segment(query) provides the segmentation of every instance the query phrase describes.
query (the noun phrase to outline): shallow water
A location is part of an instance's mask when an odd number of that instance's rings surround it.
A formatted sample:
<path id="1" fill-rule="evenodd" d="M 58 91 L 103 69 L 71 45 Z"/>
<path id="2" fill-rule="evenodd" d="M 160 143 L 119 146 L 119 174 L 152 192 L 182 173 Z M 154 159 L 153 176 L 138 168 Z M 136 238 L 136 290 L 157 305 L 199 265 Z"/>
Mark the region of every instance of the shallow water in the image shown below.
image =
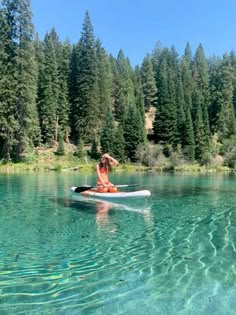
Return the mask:
<path id="1" fill-rule="evenodd" d="M 53 174 L 46 173 L 25 175 L 0 175 L 0 314 L 146 314 L 220 314 L 235 314 L 236 310 L 236 175 L 172 175 L 142 174 L 138 175 L 112 174 L 112 181 L 118 184 L 138 184 L 140 189 L 149 189 L 152 193 L 152 197 L 123 200 L 115 199 L 111 201 L 87 198 L 71 194 L 70 186 L 95 183 L 95 176 L 70 173 Z"/>

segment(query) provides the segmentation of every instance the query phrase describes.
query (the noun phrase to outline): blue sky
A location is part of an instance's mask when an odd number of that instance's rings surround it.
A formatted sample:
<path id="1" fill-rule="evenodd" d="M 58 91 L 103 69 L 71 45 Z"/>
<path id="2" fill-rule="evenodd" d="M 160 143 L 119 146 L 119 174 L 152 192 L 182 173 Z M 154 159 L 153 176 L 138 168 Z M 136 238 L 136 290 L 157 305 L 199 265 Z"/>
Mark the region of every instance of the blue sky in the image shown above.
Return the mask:
<path id="1" fill-rule="evenodd" d="M 200 42 L 203 46 L 206 57 L 213 55 L 222 56 L 225 52 L 229 52 L 236 49 L 236 0 L 165 0 L 31 0 L 31 7 L 33 14 L 33 22 L 35 27 L 35 31 L 39 33 L 40 38 L 43 39 L 46 32 L 55 27 L 61 41 L 64 41 L 67 37 L 72 44 L 78 42 L 81 34 L 82 25 L 86 10 L 88 11 L 94 28 L 94 33 L 101 41 L 106 51 L 116 57 L 121 48 L 127 58 L 128 57 L 132 65 L 141 64 L 143 59 L 147 53 L 151 53 L 159 40 L 163 46 L 171 47 L 173 44 L 180 56 L 183 54 L 187 42 L 189 41 L 193 54 Z"/>

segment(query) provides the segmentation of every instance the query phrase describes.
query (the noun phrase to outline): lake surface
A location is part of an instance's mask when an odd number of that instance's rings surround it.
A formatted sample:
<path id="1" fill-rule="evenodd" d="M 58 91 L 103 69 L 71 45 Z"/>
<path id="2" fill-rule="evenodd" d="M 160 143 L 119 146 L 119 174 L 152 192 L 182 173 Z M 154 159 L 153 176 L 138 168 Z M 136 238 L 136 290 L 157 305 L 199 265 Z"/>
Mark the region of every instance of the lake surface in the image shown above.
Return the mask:
<path id="1" fill-rule="evenodd" d="M 165 175 L 144 173 L 134 175 L 115 173 L 110 178 L 117 184 L 138 184 L 139 189 L 149 189 L 152 193 L 152 197 L 136 199 L 104 201 L 72 195 L 69 188 L 73 186 L 95 183 L 95 175 L 82 175 L 75 173 L 53 173 L 18 175 L 0 175 L 0 314 L 104 314 L 136 314 L 180 314 L 184 315 L 201 314 L 227 315 L 236 314 L 236 175 Z"/>

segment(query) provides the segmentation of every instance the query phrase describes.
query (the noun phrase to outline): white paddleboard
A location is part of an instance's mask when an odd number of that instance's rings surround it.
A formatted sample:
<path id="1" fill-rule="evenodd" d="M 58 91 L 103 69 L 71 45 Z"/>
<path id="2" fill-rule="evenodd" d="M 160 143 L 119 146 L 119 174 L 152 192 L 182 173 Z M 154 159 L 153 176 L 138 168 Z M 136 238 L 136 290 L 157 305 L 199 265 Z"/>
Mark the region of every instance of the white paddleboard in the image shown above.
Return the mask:
<path id="1" fill-rule="evenodd" d="M 142 190 L 126 192 L 120 192 L 120 191 L 113 193 L 112 192 L 102 193 L 95 190 L 90 190 L 92 189 L 81 192 L 80 194 L 86 196 L 91 196 L 105 198 L 121 198 L 140 197 L 146 197 L 151 195 L 151 192 L 148 190 Z M 76 186 L 71 187 L 71 189 L 74 193 L 75 192 Z"/>

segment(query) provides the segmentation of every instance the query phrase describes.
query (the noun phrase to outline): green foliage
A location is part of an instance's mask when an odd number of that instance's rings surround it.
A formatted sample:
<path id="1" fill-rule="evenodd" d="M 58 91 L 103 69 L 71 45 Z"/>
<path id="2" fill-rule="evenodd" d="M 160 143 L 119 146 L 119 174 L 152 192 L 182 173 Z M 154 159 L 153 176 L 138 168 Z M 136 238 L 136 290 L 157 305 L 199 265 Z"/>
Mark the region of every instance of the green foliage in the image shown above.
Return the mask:
<path id="1" fill-rule="evenodd" d="M 44 45 L 44 65 L 41 80 L 39 83 L 40 93 L 38 100 L 38 109 L 43 143 L 48 144 L 54 143 L 54 140 L 56 140 L 56 129 L 58 122 L 57 109 L 59 93 L 58 69 L 57 50 L 59 44 L 55 37 L 55 32 L 53 29 L 51 32 L 46 34 L 43 45 Z"/>
<path id="2" fill-rule="evenodd" d="M 203 163 L 204 159 L 204 157 L 209 151 L 209 145 L 203 120 L 202 105 L 203 99 L 201 94 L 197 88 L 194 92 L 193 97 L 193 108 L 194 110 L 193 115 L 194 123 L 193 121 L 194 126 L 194 130 L 195 148 L 195 156 L 196 160 L 202 163 Z"/>
<path id="3" fill-rule="evenodd" d="M 93 140 L 94 134 L 98 133 L 101 126 L 99 122 L 100 109 L 98 95 L 99 97 L 98 72 L 95 39 L 92 24 L 88 12 L 86 12 L 84 22 L 83 22 L 81 38 L 76 46 L 77 54 L 73 56 L 77 58 L 75 63 L 76 69 L 70 69 L 75 72 L 75 85 L 74 90 L 75 94 L 71 97 L 72 101 L 72 109 L 74 116 L 74 126 L 75 138 L 81 137 L 86 143 L 92 142 Z"/>
<path id="4" fill-rule="evenodd" d="M 0 105 L 1 109 L 0 116 L 1 133 L 0 131 L 1 156 L 7 160 L 14 160 L 19 161 L 23 156 L 28 147 L 33 146 L 39 140 L 38 115 L 36 108 L 36 96 L 37 70 L 35 61 L 34 48 L 32 41 L 33 37 L 33 26 L 31 20 L 30 2 L 27 0 L 19 1 L 2 1 L 0 16 L 1 25 L 0 38 L 1 45 L 0 50 L 0 70 L 1 74 L 0 83 L 1 88 L 0 93 Z"/>
<path id="5" fill-rule="evenodd" d="M 130 161 L 135 162 L 140 161 L 146 165 L 168 169 L 182 168 L 181 163 L 192 163 L 196 161 L 209 167 L 220 164 L 225 160 L 225 165 L 234 167 L 236 123 L 235 113 L 236 107 L 236 58 L 234 52 L 206 60 L 201 43 L 193 56 L 188 42 L 183 55 L 180 59 L 173 45 L 169 50 L 158 43 L 151 56 L 147 55 L 143 60 L 141 67 L 132 68 L 128 59 L 120 49 L 117 58 L 108 55 L 100 40 L 95 38 L 92 24 L 88 12 L 86 12 L 81 35 L 77 44 L 72 46 L 68 41 L 61 43 L 55 29 L 46 33 L 43 41 L 34 36 L 29 0 L 2 0 L 0 8 L 0 159 L 4 161 L 24 161 L 28 168 L 30 163 L 36 163 L 31 155 L 32 149 L 42 144 L 46 147 L 54 148 L 58 140 L 58 151 L 55 158 L 65 158 L 65 143 L 79 144 L 73 158 L 80 158 L 88 163 L 85 148 L 92 146 L 89 153 L 92 159 L 99 158 L 98 143 L 102 152 L 110 152 L 122 162 Z M 145 112 L 152 106 L 156 107 L 153 131 L 149 136 L 157 145 L 151 145 L 147 140 L 145 125 Z M 47 169 L 55 169 L 50 164 Z"/>
<path id="6" fill-rule="evenodd" d="M 58 137 L 58 145 L 56 153 L 57 155 L 61 155 L 61 156 L 65 154 L 64 138 L 64 133 L 61 131 L 60 130 Z"/>
<path id="7" fill-rule="evenodd" d="M 149 145 L 144 146 L 142 145 L 138 146 L 138 147 L 136 151 L 136 156 L 137 160 L 145 166 L 150 167 L 160 168 L 160 169 L 165 165 L 166 159 L 164 155 L 163 154 L 163 150 L 161 146 L 159 145 L 147 144 Z"/>
<path id="8" fill-rule="evenodd" d="M 119 83 L 117 94 L 116 96 L 117 100 L 115 103 L 115 114 L 116 120 L 117 120 L 122 123 L 124 119 L 126 112 L 127 109 L 130 105 L 135 104 L 135 99 L 134 88 L 133 75 L 131 67 L 128 59 L 127 58 L 126 59 L 122 50 L 120 50 L 118 54 L 117 61 L 117 68 L 119 80 L 118 81 L 118 85 Z"/>
<path id="9" fill-rule="evenodd" d="M 112 152 L 115 157 L 122 163 L 126 161 L 125 144 L 124 134 L 123 129 L 121 124 L 120 123 L 117 129 L 116 128 L 114 139 Z"/>
<path id="10" fill-rule="evenodd" d="M 157 109 L 155 115 L 155 120 L 153 126 L 154 138 L 156 143 L 167 143 L 177 145 L 178 141 L 177 115 L 177 112 L 175 104 L 176 100 L 176 79 L 173 75 L 173 69 L 167 66 L 171 57 L 170 53 L 167 49 L 162 51 L 158 75 L 159 84 L 158 93 L 158 102 Z"/>
<path id="11" fill-rule="evenodd" d="M 150 56 L 148 56 L 144 58 L 141 68 L 141 76 L 142 86 L 144 98 L 144 102 L 145 110 L 149 110 L 151 106 L 156 106 L 157 98 L 157 88 L 155 79 L 154 75 L 153 64 L 152 64 Z"/>
<path id="12" fill-rule="evenodd" d="M 233 76 L 232 66 L 229 57 L 225 54 L 222 61 L 217 61 L 212 71 L 211 82 L 211 98 L 212 100 L 210 110 L 210 118 L 211 128 L 213 132 L 217 131 L 222 138 L 227 138 L 236 133 L 235 111 L 233 104 L 233 95 L 234 91 L 233 84 L 234 77 Z"/>
<path id="13" fill-rule="evenodd" d="M 105 116 L 105 123 L 101 133 L 100 143 L 101 145 L 101 152 L 104 153 L 109 152 L 113 152 L 114 140 L 114 125 L 113 118 L 111 110 L 108 109 Z"/>
<path id="14" fill-rule="evenodd" d="M 143 126 L 139 111 L 138 110 L 135 105 L 130 105 L 127 110 L 126 115 L 124 121 L 123 127 L 125 143 L 125 147 L 126 155 L 130 160 L 134 162 L 136 159 L 136 152 L 137 148 L 139 145 L 144 143 L 143 134 Z"/>
<path id="15" fill-rule="evenodd" d="M 224 142 L 223 140 L 222 145 L 219 152 L 221 154 L 228 153 L 232 151 L 234 149 L 236 141 L 236 135 L 234 135 L 229 138 L 224 139 Z"/>
<path id="16" fill-rule="evenodd" d="M 98 101 L 99 113 L 99 125 L 103 127 L 103 122 L 105 118 L 106 121 L 106 113 L 111 111 L 112 100 L 111 96 L 112 92 L 112 73 L 109 58 L 105 50 L 102 46 L 101 42 L 98 39 L 96 42 L 96 53 L 97 57 L 98 73 L 98 95 L 99 103 Z M 110 118 L 113 119 L 113 117 Z"/>
<path id="17" fill-rule="evenodd" d="M 225 157 L 225 161 L 224 164 L 229 167 L 235 169 L 236 169 L 236 148 L 234 147 L 230 152 L 226 153 Z"/>
<path id="18" fill-rule="evenodd" d="M 76 149 L 75 155 L 79 158 L 81 158 L 85 156 L 86 154 L 85 150 L 84 149 L 84 143 L 82 139 L 79 139 L 79 142 L 77 146 L 77 151 Z"/>
<path id="19" fill-rule="evenodd" d="M 100 154 L 98 150 L 98 147 L 96 139 L 94 139 L 92 143 L 91 149 L 89 153 L 89 155 L 91 158 L 92 159 L 97 160 L 100 156 Z"/>

